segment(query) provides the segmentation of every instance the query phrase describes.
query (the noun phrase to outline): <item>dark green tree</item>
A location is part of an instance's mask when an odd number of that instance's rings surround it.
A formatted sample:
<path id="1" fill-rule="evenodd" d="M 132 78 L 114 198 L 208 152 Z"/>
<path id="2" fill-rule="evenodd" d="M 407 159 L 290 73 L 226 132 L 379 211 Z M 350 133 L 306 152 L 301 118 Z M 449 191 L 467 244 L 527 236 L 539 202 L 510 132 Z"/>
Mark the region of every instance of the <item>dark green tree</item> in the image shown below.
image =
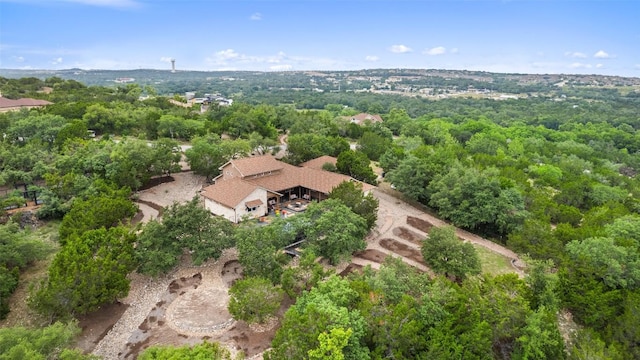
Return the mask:
<path id="1" fill-rule="evenodd" d="M 49 269 L 47 278 L 35 289 L 30 300 L 30 305 L 37 311 L 54 319 L 88 313 L 97 309 L 104 304 L 110 303 L 126 295 L 129 290 L 129 280 L 126 275 L 135 267 L 133 252 L 134 234 L 124 227 L 115 227 L 108 230 L 102 229 L 85 231 L 82 235 L 74 235 L 68 238 L 66 243 L 54 259 Z"/>
<path id="2" fill-rule="evenodd" d="M 371 184 L 375 184 L 377 177 L 370 165 L 370 161 L 364 153 L 357 151 L 348 150 L 341 152 L 337 159 L 336 166 L 337 170 L 341 173 L 352 177 L 358 180 Z"/>
<path id="3" fill-rule="evenodd" d="M 371 131 L 365 131 L 361 137 L 358 141 L 358 150 L 364 153 L 369 159 L 377 162 L 380 158 L 391 145 L 391 140 L 375 133 Z"/>
<path id="4" fill-rule="evenodd" d="M 481 273 L 481 264 L 475 248 L 469 243 L 462 242 L 455 234 L 455 228 L 448 226 L 444 227 L 433 227 L 429 233 L 428 238 L 424 240 L 421 249 L 422 254 L 426 264 L 434 271 L 449 277 L 450 276 L 459 281 L 464 280 L 467 276 Z"/>
<path id="5" fill-rule="evenodd" d="M 219 258 L 223 250 L 234 246 L 234 229 L 231 223 L 220 217 L 215 217 L 206 209 L 202 205 L 198 197 L 194 197 L 191 201 L 183 204 L 175 203 L 163 211 L 162 222 L 153 221 L 146 225 L 138 240 L 138 245 L 136 249 L 136 256 L 140 264 L 139 271 L 155 276 L 168 271 L 176 265 L 184 250 L 191 253 L 193 263 L 199 265 L 211 258 L 215 259 Z"/>
<path id="6" fill-rule="evenodd" d="M 130 200 L 125 197 L 124 191 L 116 191 L 109 194 L 105 193 L 100 195 L 90 197 L 85 200 L 78 199 L 74 201 L 70 210 L 64 217 L 59 229 L 60 241 L 64 244 L 69 237 L 76 236 L 80 236 L 86 231 L 103 227 L 107 228 L 118 225 L 134 216 L 137 211 L 137 207 Z"/>
<path id="7" fill-rule="evenodd" d="M 451 168 L 447 173 L 438 176 L 427 186 L 431 194 L 429 205 L 436 207 L 441 215 L 449 219 L 456 225 L 471 229 L 486 227 L 492 228 L 500 234 L 506 234 L 514 230 L 522 223 L 526 216 L 524 209 L 524 202 L 521 194 L 517 189 L 509 187 L 503 189 L 496 174 L 495 169 L 491 170 L 479 171 L 473 168 L 468 168 L 458 163 Z"/>
<path id="8" fill-rule="evenodd" d="M 362 188 L 363 188 L 362 184 L 351 181 L 345 181 L 340 184 L 330 192 L 329 197 L 340 201 L 354 212 L 362 217 L 366 220 L 368 229 L 373 228 L 377 219 L 377 214 L 379 202 L 373 195 L 371 192 L 365 195 Z"/>
<path id="9" fill-rule="evenodd" d="M 363 250 L 367 247 L 364 238 L 368 231 L 365 219 L 353 212 L 345 205 L 338 200 L 329 199 L 322 202 L 310 204 L 304 215 L 310 222 L 304 230 L 304 234 L 307 241 L 306 246 L 310 246 L 317 255 L 327 258 L 332 264 L 336 264 L 348 257 L 354 252 L 359 250 Z"/>
<path id="10" fill-rule="evenodd" d="M 239 261 L 243 267 L 243 272 L 245 276 L 254 277 L 262 277 L 270 280 L 275 284 L 279 283 L 282 272 L 282 265 L 286 260 L 286 256 L 282 250 L 285 245 L 292 242 L 283 232 L 283 225 L 279 223 L 275 223 L 262 227 L 256 227 L 250 226 L 239 229 L 236 234 L 236 241 L 239 254 Z"/>

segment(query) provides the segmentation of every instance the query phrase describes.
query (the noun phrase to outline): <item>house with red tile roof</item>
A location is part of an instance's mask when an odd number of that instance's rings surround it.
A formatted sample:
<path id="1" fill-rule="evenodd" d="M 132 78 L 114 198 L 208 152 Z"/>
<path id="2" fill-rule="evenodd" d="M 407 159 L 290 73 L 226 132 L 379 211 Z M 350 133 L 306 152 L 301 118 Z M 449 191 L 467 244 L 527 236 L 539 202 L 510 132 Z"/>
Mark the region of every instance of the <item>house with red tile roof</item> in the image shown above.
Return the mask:
<path id="1" fill-rule="evenodd" d="M 375 123 L 382 122 L 383 120 L 380 115 L 364 113 L 361 113 L 356 115 L 349 117 L 348 118 L 350 122 L 358 125 L 362 125 L 366 123 L 366 122 Z"/>
<path id="2" fill-rule="evenodd" d="M 300 166 L 308 168 L 311 168 L 319 170 L 323 170 L 324 165 L 328 163 L 333 165 L 335 167 L 337 163 L 337 158 L 325 155 L 308 161 L 300 164 Z"/>
<path id="3" fill-rule="evenodd" d="M 5 112 L 19 110 L 24 108 L 29 109 L 37 107 L 41 107 L 52 104 L 51 102 L 44 100 L 25 98 L 17 99 L 17 100 L 5 98 L 0 95 L 0 112 Z"/>
<path id="4" fill-rule="evenodd" d="M 233 222 L 237 223 L 245 219 L 257 218 L 267 215 L 270 210 L 280 208 L 283 204 L 300 199 L 307 201 L 321 201 L 327 199 L 330 191 L 344 181 L 358 181 L 348 176 L 322 170 L 316 166 L 314 160 L 318 163 L 328 159 L 318 158 L 306 163 L 313 165 L 300 167 L 291 165 L 278 160 L 270 155 L 258 156 L 231 160 L 220 167 L 221 174 L 214 179 L 214 184 L 204 188 L 201 193 L 206 208 L 215 215 L 220 215 Z M 374 187 L 368 184 L 363 184 L 363 191 L 369 191 Z"/>

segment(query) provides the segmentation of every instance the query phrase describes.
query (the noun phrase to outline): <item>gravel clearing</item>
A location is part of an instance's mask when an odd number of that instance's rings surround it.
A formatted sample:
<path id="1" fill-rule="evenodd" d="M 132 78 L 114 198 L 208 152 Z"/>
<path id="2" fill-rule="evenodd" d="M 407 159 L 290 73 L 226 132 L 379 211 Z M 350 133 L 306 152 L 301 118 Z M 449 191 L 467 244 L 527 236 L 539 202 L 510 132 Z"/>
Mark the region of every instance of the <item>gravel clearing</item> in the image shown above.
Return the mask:
<path id="1" fill-rule="evenodd" d="M 204 176 L 197 175 L 190 171 L 172 174 L 174 181 L 161 184 L 149 189 L 143 190 L 138 193 L 139 199 L 153 203 L 162 207 L 171 206 L 174 202 L 181 203 L 187 202 L 197 195 L 206 183 L 206 180 Z"/>

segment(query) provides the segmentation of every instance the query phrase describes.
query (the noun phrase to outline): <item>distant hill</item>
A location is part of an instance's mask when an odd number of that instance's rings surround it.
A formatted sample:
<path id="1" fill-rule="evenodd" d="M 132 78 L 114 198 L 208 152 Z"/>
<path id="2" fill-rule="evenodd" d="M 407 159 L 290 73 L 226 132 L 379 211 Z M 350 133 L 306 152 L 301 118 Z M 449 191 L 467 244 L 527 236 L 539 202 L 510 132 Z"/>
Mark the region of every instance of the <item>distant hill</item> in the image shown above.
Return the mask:
<path id="1" fill-rule="evenodd" d="M 371 92 L 415 96 L 446 96 L 454 92 L 469 92 L 480 94 L 491 92 L 513 94 L 546 92 L 569 87 L 602 88 L 629 87 L 635 91 L 640 85 L 640 78 L 598 75 L 558 74 L 513 74 L 458 70 L 418 69 L 370 69 L 354 71 L 299 71 L 277 72 L 235 71 L 177 71 L 145 69 L 129 70 L 87 70 L 77 69 L 55 70 L 34 70 L 0 69 L 0 76 L 7 78 L 35 77 L 42 79 L 53 77 L 76 80 L 87 85 L 118 86 L 134 83 L 142 86 L 151 85 L 161 94 L 182 93 L 186 91 L 213 91 L 228 95 L 262 90 L 273 91 L 281 90 L 327 92 Z"/>

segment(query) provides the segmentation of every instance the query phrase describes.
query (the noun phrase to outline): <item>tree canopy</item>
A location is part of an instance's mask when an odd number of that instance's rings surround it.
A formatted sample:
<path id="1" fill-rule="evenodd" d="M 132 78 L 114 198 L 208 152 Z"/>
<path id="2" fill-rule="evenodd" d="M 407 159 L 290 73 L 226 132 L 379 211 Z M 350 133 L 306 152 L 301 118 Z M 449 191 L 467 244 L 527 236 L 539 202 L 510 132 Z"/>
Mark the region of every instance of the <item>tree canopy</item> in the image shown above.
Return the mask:
<path id="1" fill-rule="evenodd" d="M 429 233 L 428 239 L 423 240 L 421 251 L 426 264 L 435 272 L 447 276 L 451 276 L 460 281 L 470 275 L 480 274 L 481 270 L 481 263 L 474 247 L 470 243 L 462 242 L 455 234 L 455 229 L 450 226 L 445 227 L 433 227 Z"/>

